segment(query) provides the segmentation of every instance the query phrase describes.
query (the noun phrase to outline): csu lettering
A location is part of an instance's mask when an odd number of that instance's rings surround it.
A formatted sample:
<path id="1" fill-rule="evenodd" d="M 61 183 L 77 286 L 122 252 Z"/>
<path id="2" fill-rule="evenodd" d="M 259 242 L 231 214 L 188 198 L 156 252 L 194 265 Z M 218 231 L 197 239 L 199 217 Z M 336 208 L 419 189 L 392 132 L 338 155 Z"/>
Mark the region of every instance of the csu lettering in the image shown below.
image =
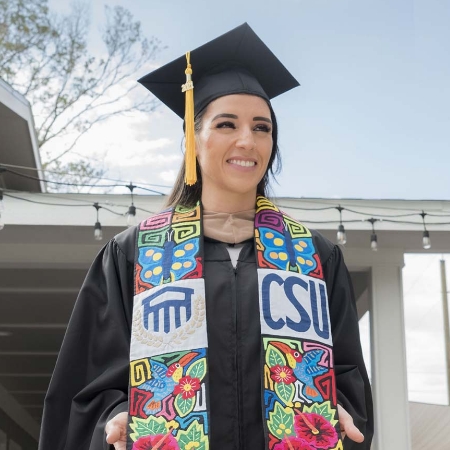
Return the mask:
<path id="1" fill-rule="evenodd" d="M 330 334 L 327 311 L 327 301 L 324 284 L 317 283 L 319 288 L 319 295 L 318 296 L 316 283 L 312 280 L 308 282 L 301 278 L 293 276 L 288 277 L 284 279 L 279 275 L 275 273 L 269 273 L 263 278 L 261 287 L 262 293 L 262 299 L 263 317 L 268 326 L 274 330 L 279 330 L 285 326 L 297 332 L 305 332 L 311 328 L 311 322 L 317 335 L 324 339 L 329 339 Z M 277 307 L 272 301 L 283 302 L 283 297 L 288 300 L 297 312 L 299 317 L 294 320 L 290 317 L 286 316 L 285 318 L 279 317 L 276 321 L 272 315 L 272 306 Z M 307 305 L 303 296 L 303 303 L 295 296 L 294 289 L 297 286 L 307 293 L 307 301 L 310 305 L 311 317 L 306 309 Z M 283 288 L 285 294 L 271 299 L 271 288 L 273 283 Z M 322 328 L 320 327 L 319 318 L 319 308 L 321 312 L 321 318 Z M 279 306 L 278 311 L 283 310 Z"/>

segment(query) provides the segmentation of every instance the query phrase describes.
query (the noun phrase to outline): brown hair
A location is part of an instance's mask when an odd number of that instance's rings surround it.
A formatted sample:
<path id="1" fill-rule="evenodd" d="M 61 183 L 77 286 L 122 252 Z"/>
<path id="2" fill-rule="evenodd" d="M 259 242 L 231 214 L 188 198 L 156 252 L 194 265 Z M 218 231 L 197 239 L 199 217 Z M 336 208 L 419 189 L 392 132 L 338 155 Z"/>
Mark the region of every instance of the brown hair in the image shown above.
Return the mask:
<path id="1" fill-rule="evenodd" d="M 201 199 L 202 191 L 202 180 L 200 166 L 196 161 L 197 176 L 197 180 L 196 184 L 189 186 L 185 184 L 185 162 L 183 157 L 183 161 L 179 171 L 173 188 L 165 204 L 166 207 L 172 207 L 179 204 L 188 207 L 193 207 Z M 270 190 L 270 176 L 274 176 L 280 172 L 281 168 L 281 159 L 278 144 L 278 128 L 276 118 L 270 103 L 268 101 L 272 123 L 272 138 L 273 142 L 272 151 L 265 174 L 257 186 L 257 195 L 269 196 Z M 196 134 L 200 131 L 203 117 L 207 108 L 206 107 L 198 113 L 195 118 L 194 128 Z"/>

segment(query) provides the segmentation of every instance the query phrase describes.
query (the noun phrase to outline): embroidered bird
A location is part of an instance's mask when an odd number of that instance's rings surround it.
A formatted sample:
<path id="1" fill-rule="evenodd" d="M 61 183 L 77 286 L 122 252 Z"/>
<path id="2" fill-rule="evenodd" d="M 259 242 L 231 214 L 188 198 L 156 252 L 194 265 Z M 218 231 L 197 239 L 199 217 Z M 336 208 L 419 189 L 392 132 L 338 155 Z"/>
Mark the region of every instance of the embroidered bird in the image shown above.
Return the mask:
<path id="1" fill-rule="evenodd" d="M 182 377 L 184 367 L 199 354 L 195 352 L 192 352 L 185 355 L 178 361 L 168 366 L 168 367 L 162 363 L 152 360 L 151 363 L 151 378 L 138 386 L 138 388 L 147 391 L 152 392 L 153 396 L 147 401 L 143 408 L 144 412 L 148 415 L 153 415 L 162 410 L 162 401 L 171 394 L 172 394 L 176 385 Z"/>
<path id="2" fill-rule="evenodd" d="M 306 398 L 313 401 L 322 402 L 323 398 L 314 385 L 313 378 L 327 372 L 328 368 L 318 365 L 325 350 L 318 349 L 310 350 L 302 354 L 297 350 L 292 348 L 286 344 L 279 342 L 271 342 L 271 344 L 280 350 L 286 355 L 287 361 L 297 379 L 303 384 L 302 393 Z"/>

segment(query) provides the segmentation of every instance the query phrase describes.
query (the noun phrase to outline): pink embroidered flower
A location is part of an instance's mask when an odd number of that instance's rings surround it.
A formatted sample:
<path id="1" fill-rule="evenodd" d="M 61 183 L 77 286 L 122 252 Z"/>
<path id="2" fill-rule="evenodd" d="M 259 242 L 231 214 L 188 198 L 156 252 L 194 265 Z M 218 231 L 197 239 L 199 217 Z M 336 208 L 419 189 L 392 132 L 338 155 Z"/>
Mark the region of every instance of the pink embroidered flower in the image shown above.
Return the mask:
<path id="1" fill-rule="evenodd" d="M 293 370 L 286 366 L 283 366 L 277 365 L 270 368 L 271 372 L 271 379 L 277 383 L 281 383 L 290 384 L 294 382 L 295 381 L 295 377 L 293 375 Z"/>
<path id="2" fill-rule="evenodd" d="M 178 385 L 174 389 L 174 394 L 176 395 L 181 394 L 183 399 L 186 399 L 194 397 L 196 392 L 200 390 L 200 380 L 197 378 L 191 378 L 190 376 L 186 376 L 181 378 Z"/>
<path id="3" fill-rule="evenodd" d="M 282 441 L 274 446 L 273 450 L 314 450 L 306 441 L 297 437 L 285 437 Z"/>
<path id="4" fill-rule="evenodd" d="M 149 436 L 140 437 L 133 445 L 132 450 L 153 450 L 154 448 L 158 448 L 158 450 L 180 450 L 178 443 L 171 433 L 165 435 L 161 434 Z"/>
<path id="5" fill-rule="evenodd" d="M 297 435 L 315 448 L 322 449 L 328 449 L 335 446 L 338 441 L 338 435 L 332 424 L 319 414 L 311 413 L 302 413 L 295 416 L 295 421 L 294 425 Z"/>

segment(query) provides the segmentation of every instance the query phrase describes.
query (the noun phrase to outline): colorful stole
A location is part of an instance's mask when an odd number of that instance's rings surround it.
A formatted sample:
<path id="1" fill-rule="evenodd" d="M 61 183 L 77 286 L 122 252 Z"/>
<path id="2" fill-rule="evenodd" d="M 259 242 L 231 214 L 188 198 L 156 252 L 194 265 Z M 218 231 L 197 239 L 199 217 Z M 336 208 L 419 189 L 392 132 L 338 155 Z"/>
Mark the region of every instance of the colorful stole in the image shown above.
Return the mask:
<path id="1" fill-rule="evenodd" d="M 190 209 L 178 206 L 167 210 L 142 222 L 138 232 L 135 277 L 135 291 L 130 355 L 129 426 L 128 450 L 165 450 L 209 450 L 208 377 L 208 351 L 203 270 L 203 241 L 201 221 L 201 206 Z M 270 450 L 288 450 L 343 449 L 339 428 L 327 293 L 319 257 L 308 229 L 282 212 L 266 198 L 259 196 L 257 200 L 255 220 L 255 238 L 258 272 L 262 351 L 263 410 L 266 446 Z"/>

